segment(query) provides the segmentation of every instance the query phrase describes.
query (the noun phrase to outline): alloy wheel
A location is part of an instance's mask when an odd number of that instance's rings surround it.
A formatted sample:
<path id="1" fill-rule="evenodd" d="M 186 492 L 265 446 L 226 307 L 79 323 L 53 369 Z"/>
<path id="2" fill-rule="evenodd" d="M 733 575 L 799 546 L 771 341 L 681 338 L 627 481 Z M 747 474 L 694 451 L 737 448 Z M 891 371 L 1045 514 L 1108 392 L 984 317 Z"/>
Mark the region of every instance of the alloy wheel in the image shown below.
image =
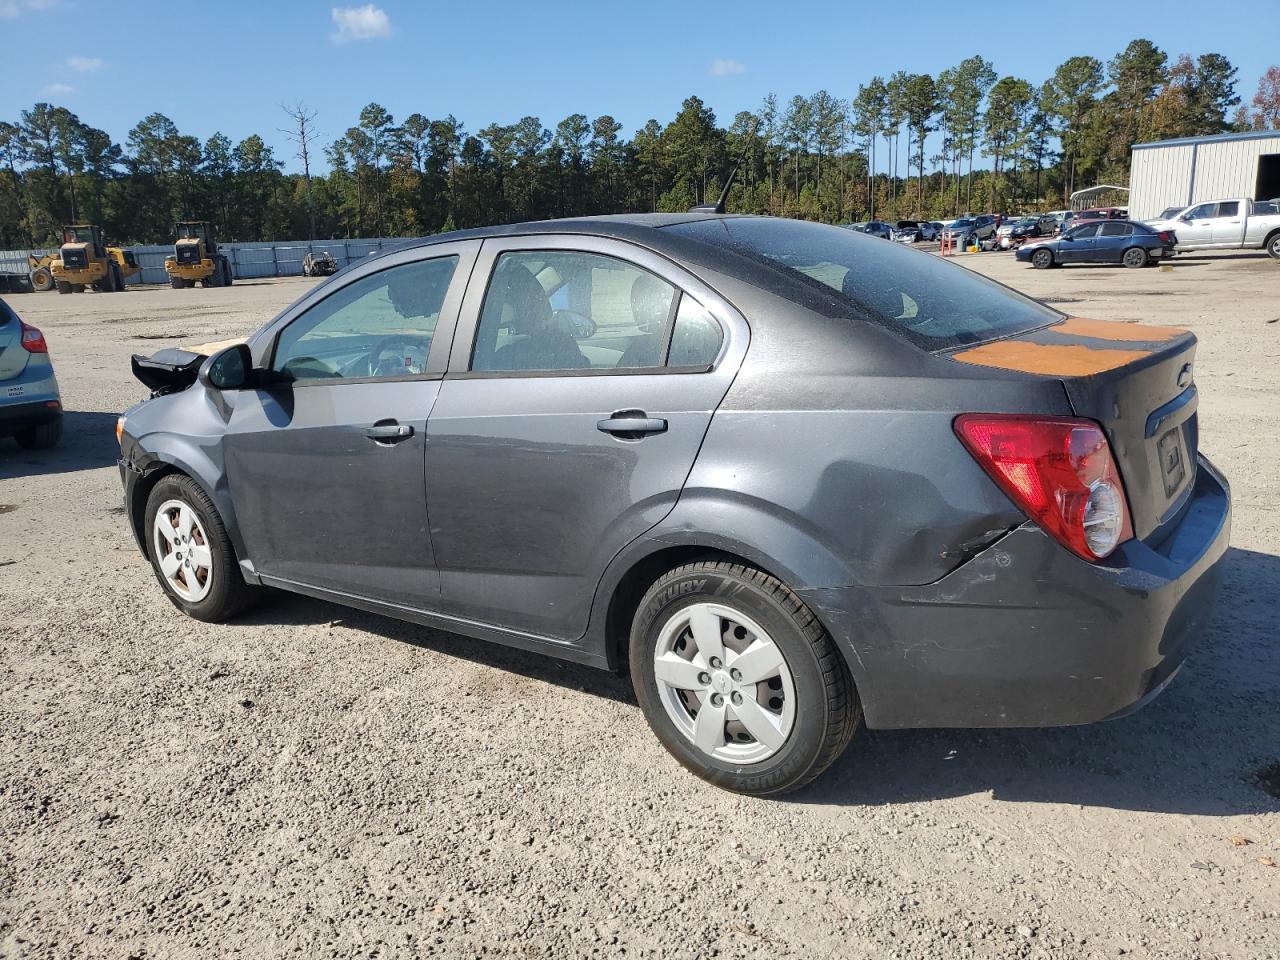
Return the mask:
<path id="1" fill-rule="evenodd" d="M 155 515 L 152 534 L 156 561 L 167 585 L 180 599 L 196 604 L 207 596 L 213 584 L 214 575 L 212 554 L 206 532 L 197 514 L 187 503 L 179 500 L 168 500 L 161 505 Z"/>
<path id="2" fill-rule="evenodd" d="M 664 624 L 655 647 L 653 667 L 664 709 L 679 731 L 703 753 L 717 760 L 738 764 L 760 763 L 774 755 L 784 744 L 795 723 L 796 695 L 791 673 L 780 648 L 762 627 L 746 615 L 723 604 L 700 602 L 681 608 Z"/>

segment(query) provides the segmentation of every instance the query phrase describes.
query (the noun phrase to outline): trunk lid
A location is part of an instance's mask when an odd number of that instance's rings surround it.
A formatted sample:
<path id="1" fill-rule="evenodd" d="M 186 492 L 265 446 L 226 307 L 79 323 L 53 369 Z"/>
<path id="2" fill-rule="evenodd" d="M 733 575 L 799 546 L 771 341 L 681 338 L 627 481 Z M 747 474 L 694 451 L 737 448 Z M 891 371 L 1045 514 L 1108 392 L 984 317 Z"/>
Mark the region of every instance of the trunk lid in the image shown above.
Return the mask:
<path id="1" fill-rule="evenodd" d="M 0 301 L 0 381 L 12 380 L 24 372 L 30 355 L 21 343 L 21 324 L 17 317 L 7 305 Z"/>
<path id="2" fill-rule="evenodd" d="M 1162 531 L 1175 520 L 1188 499 L 1194 483 L 1198 451 L 1197 396 L 1194 381 L 1195 335 L 1181 328 L 1070 318 L 1050 327 L 954 353 L 952 360 L 1059 379 L 1076 414 L 1099 422 L 1106 433 L 1126 488 L 1134 534 L 1141 540 L 1159 539 Z"/>

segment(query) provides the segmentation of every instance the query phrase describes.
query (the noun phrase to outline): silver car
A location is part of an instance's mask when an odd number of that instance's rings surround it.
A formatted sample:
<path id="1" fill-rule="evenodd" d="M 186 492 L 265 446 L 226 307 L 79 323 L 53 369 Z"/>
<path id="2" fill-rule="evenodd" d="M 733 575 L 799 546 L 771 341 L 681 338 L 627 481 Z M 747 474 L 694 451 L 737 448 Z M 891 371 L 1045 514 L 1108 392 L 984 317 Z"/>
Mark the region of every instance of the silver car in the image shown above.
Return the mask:
<path id="1" fill-rule="evenodd" d="M 59 389 L 44 335 L 40 330 L 22 321 L 4 301 L 0 299 L 0 437 L 11 436 L 24 448 L 35 449 L 50 447 L 58 443 L 62 435 L 62 408 Z"/>

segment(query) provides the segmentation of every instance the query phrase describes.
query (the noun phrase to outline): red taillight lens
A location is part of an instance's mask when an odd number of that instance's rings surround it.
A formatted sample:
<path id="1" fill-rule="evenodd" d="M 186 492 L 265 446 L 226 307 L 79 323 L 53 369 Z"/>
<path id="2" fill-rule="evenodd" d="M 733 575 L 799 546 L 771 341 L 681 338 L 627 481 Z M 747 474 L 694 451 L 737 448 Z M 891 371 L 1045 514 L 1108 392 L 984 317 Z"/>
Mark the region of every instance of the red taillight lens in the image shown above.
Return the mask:
<path id="1" fill-rule="evenodd" d="M 1078 555 L 1090 561 L 1105 558 L 1121 542 L 1133 536 L 1124 487 L 1105 435 L 1097 422 L 1074 418 L 1047 418 L 991 414 L 966 414 L 955 419 L 954 429 L 963 444 L 1012 501 L 1049 534 Z"/>
<path id="2" fill-rule="evenodd" d="M 39 329 L 20 321 L 21 325 L 21 344 L 29 353 L 48 353 L 48 346 L 43 334 Z"/>
<path id="3" fill-rule="evenodd" d="M 1157 232 L 1159 237 L 1163 243 L 1168 244 L 1173 243 L 1173 232 L 1166 230 Z"/>

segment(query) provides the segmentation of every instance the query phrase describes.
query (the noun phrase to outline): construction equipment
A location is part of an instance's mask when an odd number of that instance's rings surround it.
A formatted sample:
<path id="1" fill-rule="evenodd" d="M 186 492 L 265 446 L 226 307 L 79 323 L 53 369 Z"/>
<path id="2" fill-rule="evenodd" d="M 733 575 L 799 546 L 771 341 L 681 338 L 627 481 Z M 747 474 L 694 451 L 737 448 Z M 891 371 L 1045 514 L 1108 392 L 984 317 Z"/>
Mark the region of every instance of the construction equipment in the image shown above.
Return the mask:
<path id="1" fill-rule="evenodd" d="M 55 287 L 60 294 L 83 292 L 88 285 L 98 292 L 122 292 L 127 279 L 138 272 L 139 268 L 132 252 L 119 247 L 110 247 L 105 244 L 102 228 L 96 225 L 77 224 L 62 227 L 62 244 L 57 254 L 38 258 L 28 254 L 29 276 L 34 290 L 45 291 Z"/>
<path id="2" fill-rule="evenodd" d="M 205 287 L 232 285 L 233 279 L 232 269 L 227 257 L 220 254 L 208 221 L 185 221 L 177 224 L 175 229 L 177 236 L 174 248 L 174 256 L 165 258 L 165 268 L 173 288 L 193 287 L 198 281 Z"/>

